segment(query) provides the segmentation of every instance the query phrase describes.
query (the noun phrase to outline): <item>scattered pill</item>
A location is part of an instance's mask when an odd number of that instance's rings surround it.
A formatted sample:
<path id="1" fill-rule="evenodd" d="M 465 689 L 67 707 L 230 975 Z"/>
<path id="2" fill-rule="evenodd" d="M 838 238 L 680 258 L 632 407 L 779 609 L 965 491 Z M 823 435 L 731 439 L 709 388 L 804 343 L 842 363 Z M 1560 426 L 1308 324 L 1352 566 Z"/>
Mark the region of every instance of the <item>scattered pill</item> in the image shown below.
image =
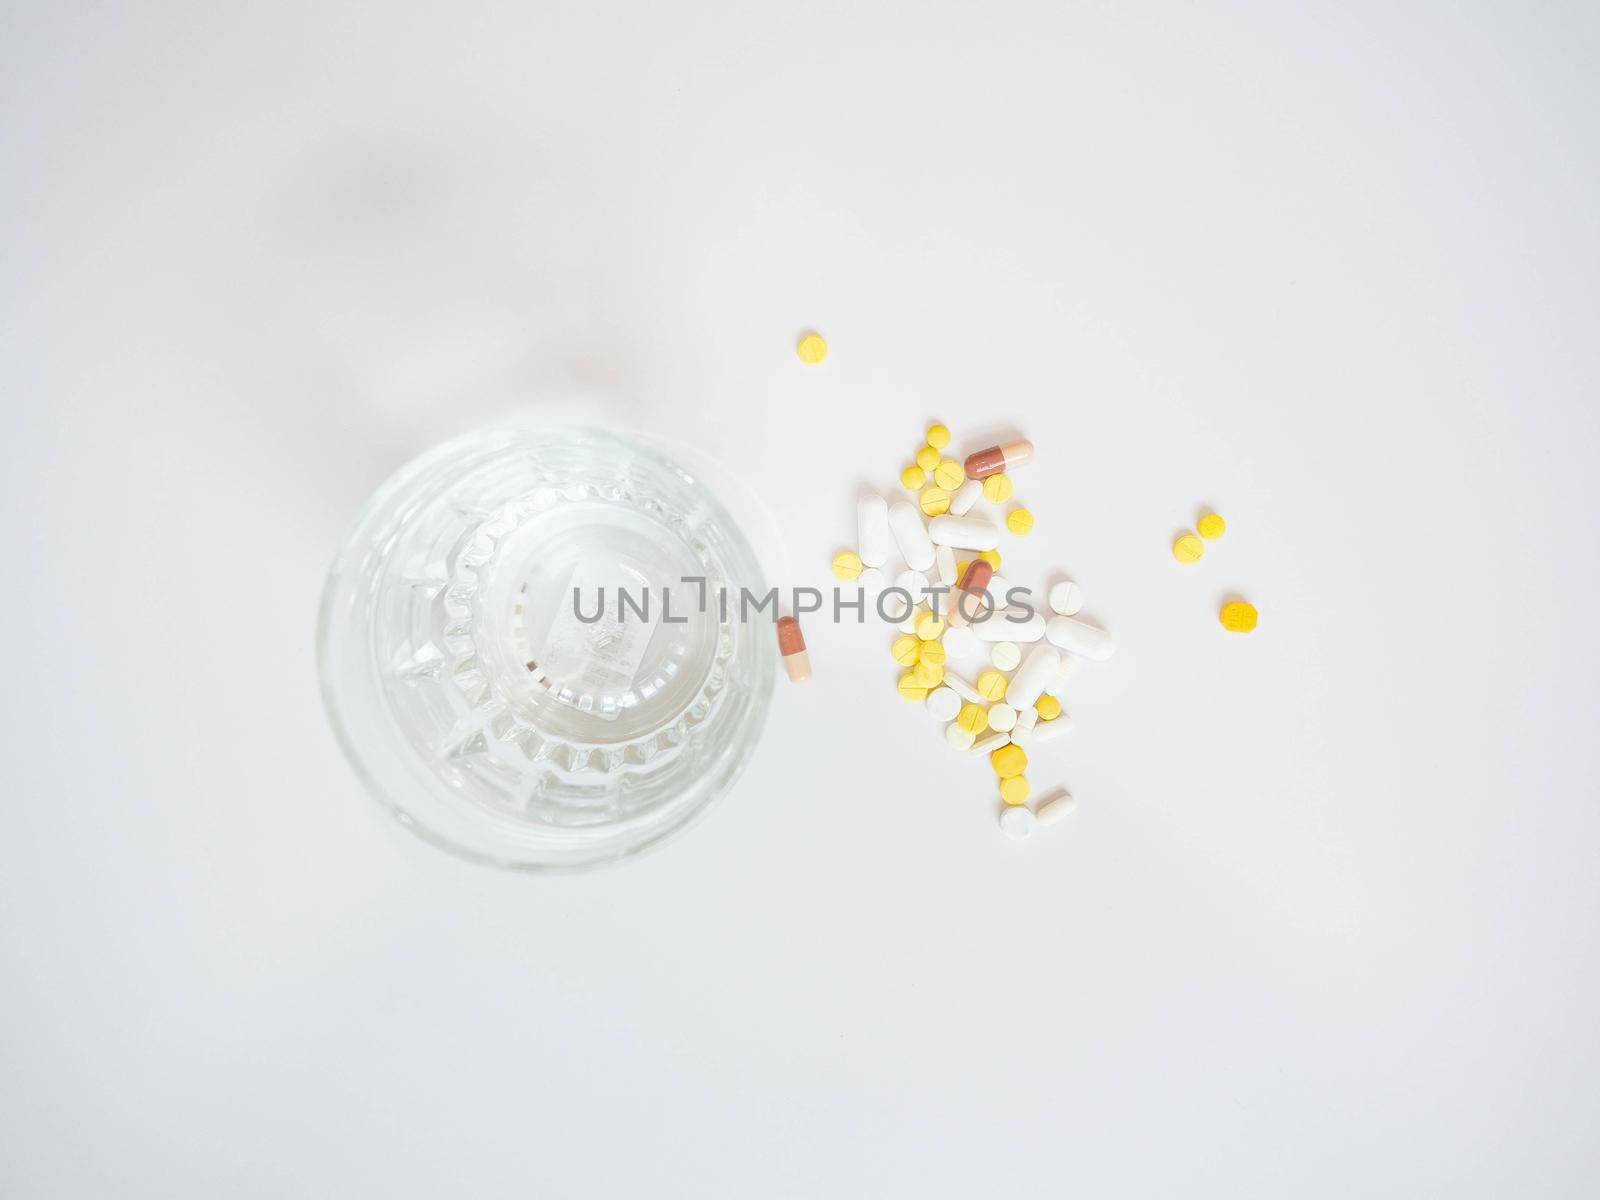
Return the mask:
<path id="1" fill-rule="evenodd" d="M 933 486 L 926 489 L 921 493 L 919 504 L 924 514 L 930 517 L 937 517 L 948 511 L 950 500 L 950 494 L 940 486 Z"/>
<path id="2" fill-rule="evenodd" d="M 950 513 L 956 516 L 965 516 L 974 506 L 979 497 L 983 494 L 983 481 L 969 479 L 960 486 L 951 497 Z"/>
<path id="3" fill-rule="evenodd" d="M 1009 581 L 997 575 L 992 576 L 988 585 L 988 590 L 996 608 L 1003 608 L 1007 606 L 1011 586 Z"/>
<path id="4" fill-rule="evenodd" d="M 919 615 L 916 620 L 916 633 L 919 638 L 927 642 L 935 641 L 941 637 L 945 631 L 945 620 L 935 616 L 930 610 Z"/>
<path id="5" fill-rule="evenodd" d="M 975 688 L 960 675 L 947 671 L 945 685 L 955 692 L 963 699 L 975 705 L 982 705 L 982 697 Z"/>
<path id="6" fill-rule="evenodd" d="M 1006 471 L 1029 460 L 1034 452 L 1032 443 L 1025 440 L 1017 440 L 988 448 L 970 455 L 965 462 L 965 473 L 972 478 L 985 478 L 996 473 Z"/>
<path id="7" fill-rule="evenodd" d="M 1050 620 L 1046 628 L 1046 634 L 1052 644 L 1061 649 L 1094 661 L 1104 661 L 1112 656 L 1116 647 L 1115 639 L 1109 632 L 1071 617 L 1057 616 Z"/>
<path id="8" fill-rule="evenodd" d="M 820 335 L 812 333 L 804 336 L 798 342 L 796 351 L 801 360 L 810 365 L 817 365 L 823 362 L 829 354 L 829 347 L 827 341 Z"/>
<path id="9" fill-rule="evenodd" d="M 1041 695 L 1036 701 L 1034 706 L 1038 719 L 1046 722 L 1055 720 L 1060 716 L 1062 709 L 1059 699 L 1051 695 Z"/>
<path id="10" fill-rule="evenodd" d="M 834 557 L 832 564 L 832 570 L 837 579 L 843 582 L 853 582 L 859 577 L 863 569 L 862 559 L 854 551 L 844 551 Z"/>
<path id="11" fill-rule="evenodd" d="M 1031 743 L 1044 743 L 1063 736 L 1073 728 L 1073 723 L 1069 717 L 1064 714 L 1049 722 L 1039 721 L 1031 731 L 1030 738 Z"/>
<path id="12" fill-rule="evenodd" d="M 919 661 L 911 670 L 910 674 L 914 677 L 918 685 L 928 689 L 936 688 L 942 685 L 944 678 L 944 669 L 942 664 Z"/>
<path id="13" fill-rule="evenodd" d="M 1021 775 L 1015 775 L 1002 780 L 1000 784 L 1000 793 L 1005 804 L 1016 806 L 1025 805 L 1031 792 L 1031 787 L 1025 777 Z"/>
<path id="14" fill-rule="evenodd" d="M 1031 643 L 1039 641 L 1046 635 L 1047 623 L 1042 613 L 1019 606 L 994 611 L 985 619 L 972 621 L 972 628 L 981 640 L 991 643 L 1010 641 L 1018 643 Z"/>
<path id="15" fill-rule="evenodd" d="M 922 702 L 926 699 L 928 688 L 918 681 L 913 671 L 902 675 L 898 682 L 898 690 L 903 699 L 914 702 Z"/>
<path id="16" fill-rule="evenodd" d="M 1006 519 L 1007 528 L 1014 534 L 1020 536 L 1028 534 L 1034 528 L 1034 518 L 1030 511 L 1024 508 L 1018 508 L 1009 513 Z"/>
<path id="17" fill-rule="evenodd" d="M 1173 555 L 1180 563 L 1191 564 L 1199 561 L 1204 556 L 1204 544 L 1200 538 L 1191 533 L 1185 533 L 1176 539 L 1172 548 Z"/>
<path id="18" fill-rule="evenodd" d="M 1011 732 L 1017 723 L 1017 710 L 1009 704 L 1001 702 L 990 705 L 987 715 L 989 724 L 992 729 L 1001 732 Z"/>
<path id="19" fill-rule="evenodd" d="M 909 501 L 900 500 L 889 508 L 889 524 L 892 535 L 908 568 L 924 573 L 933 566 L 934 556 L 933 544 L 919 512 Z"/>
<path id="20" fill-rule="evenodd" d="M 962 627 L 974 620 L 979 619 L 987 612 L 986 587 L 992 577 L 992 568 L 982 560 L 973 560 L 963 569 L 955 591 L 951 596 L 948 615 L 951 626 Z"/>
<path id="21" fill-rule="evenodd" d="M 998 545 L 999 531 L 993 523 L 984 518 L 941 515 L 931 521 L 925 535 L 935 542 L 956 548 L 980 551 L 992 549 Z"/>
<path id="22" fill-rule="evenodd" d="M 856 581 L 859 587 L 874 592 L 881 590 L 885 582 L 885 578 L 881 570 L 876 567 L 866 567 Z"/>
<path id="23" fill-rule="evenodd" d="M 1081 610 L 1084 602 L 1083 588 L 1074 582 L 1069 580 L 1056 583 L 1050 589 L 1048 596 L 1049 606 L 1056 615 L 1072 616 Z"/>
<path id="24" fill-rule="evenodd" d="M 976 688 L 979 693 L 986 701 L 995 702 L 1004 698 L 1007 691 L 1007 681 L 1004 675 L 998 671 L 990 670 L 982 673 L 976 681 Z"/>
<path id="25" fill-rule="evenodd" d="M 1070 678 L 1076 668 L 1076 660 L 1069 654 L 1064 652 L 1061 656 L 1061 663 L 1055 675 L 1045 688 L 1046 693 L 1058 698 L 1063 695 Z"/>
<path id="26" fill-rule="evenodd" d="M 1234 601 L 1224 605 L 1220 613 L 1221 623 L 1229 632 L 1248 633 L 1256 627 L 1258 620 L 1258 611 L 1252 604 L 1242 601 Z"/>
<path id="27" fill-rule="evenodd" d="M 930 446 L 924 446 L 915 454 L 915 464 L 925 472 L 930 473 L 936 469 L 941 460 L 938 450 Z"/>
<path id="28" fill-rule="evenodd" d="M 952 721 L 958 714 L 963 704 L 958 694 L 947 686 L 941 686 L 929 693 L 926 702 L 927 709 L 932 717 L 942 722 Z"/>
<path id="29" fill-rule="evenodd" d="M 857 552 L 861 562 L 867 566 L 881 568 L 888 560 L 892 550 L 892 541 L 888 521 L 888 505 L 882 496 L 875 493 L 868 493 L 858 500 L 857 520 L 858 528 Z"/>
<path id="30" fill-rule="evenodd" d="M 1028 761 L 1026 753 L 1018 746 L 1008 744 L 994 749 L 990 754 L 991 765 L 997 776 L 1003 779 L 1021 775 L 1026 769 Z"/>
<path id="31" fill-rule="evenodd" d="M 956 563 L 954 553 L 949 547 L 937 546 L 935 550 L 935 570 L 940 584 L 946 587 L 953 587 L 957 581 Z"/>
<path id="32" fill-rule="evenodd" d="M 955 658 L 968 658 L 976 655 L 980 647 L 980 641 L 970 628 L 955 625 L 952 621 L 948 626 L 943 642 L 949 656 Z"/>
<path id="33" fill-rule="evenodd" d="M 792 683 L 802 683 L 811 679 L 811 668 L 805 642 L 797 618 L 786 616 L 779 619 L 776 624 L 777 642 L 787 676 Z"/>
<path id="34" fill-rule="evenodd" d="M 927 429 L 926 440 L 927 444 L 938 450 L 943 450 L 949 443 L 951 439 L 951 431 L 944 425 L 936 422 Z"/>
<path id="35" fill-rule="evenodd" d="M 1035 708 L 1026 708 L 1018 711 L 1016 723 L 1010 733 L 1011 742 L 1025 746 L 1030 741 L 1031 735 L 1038 721 L 1038 714 Z"/>
<path id="36" fill-rule="evenodd" d="M 903 469 L 900 479 L 903 487 L 914 492 L 922 488 L 926 480 L 926 474 L 921 467 L 914 464 Z"/>
<path id="37" fill-rule="evenodd" d="M 929 578 L 921 571 L 913 570 L 908 568 L 897 575 L 895 581 L 895 586 L 908 593 L 913 604 L 921 603 L 929 585 Z"/>
<path id="38" fill-rule="evenodd" d="M 1008 700 L 1015 708 L 1034 707 L 1041 696 L 1044 685 L 1052 677 L 1059 666 L 1059 653 L 1050 643 L 1042 642 L 1034 646 L 1013 676 L 1008 689 Z"/>
<path id="39" fill-rule="evenodd" d="M 1016 841 L 1026 840 L 1033 834 L 1036 822 L 1034 815 L 1023 805 L 1008 805 L 1004 806 L 999 817 L 1000 828 L 1007 837 Z"/>
<path id="40" fill-rule="evenodd" d="M 988 756 L 997 749 L 1007 746 L 1010 741 L 1009 734 L 1001 732 L 988 732 L 975 740 L 971 748 L 973 754 Z"/>
<path id="41" fill-rule="evenodd" d="M 996 473 L 984 478 L 981 483 L 984 499 L 993 504 L 1002 504 L 1010 499 L 1014 491 L 1014 486 L 1009 476 L 1003 473 Z"/>
<path id="42" fill-rule="evenodd" d="M 960 751 L 970 751 L 976 739 L 976 735 L 970 731 L 963 728 L 957 723 L 953 722 L 946 727 L 946 739 L 949 745 Z"/>
<path id="43" fill-rule="evenodd" d="M 922 641 L 919 638 L 918 661 L 922 663 L 943 668 L 947 659 L 947 653 L 943 645 L 936 641 Z"/>
<path id="44" fill-rule="evenodd" d="M 984 708 L 976 704 L 969 703 L 963 706 L 959 711 L 955 721 L 958 726 L 975 736 L 983 732 L 987 727 L 987 714 Z"/>
<path id="45" fill-rule="evenodd" d="M 964 471 L 960 463 L 944 458 L 933 471 L 934 482 L 940 487 L 948 491 L 953 491 L 961 487 L 965 479 Z"/>
<path id="46" fill-rule="evenodd" d="M 1201 537 L 1207 540 L 1216 540 L 1222 538 L 1226 531 L 1226 523 L 1220 515 L 1213 513 L 1209 513 L 1202 516 L 1197 523 L 1197 530 Z"/>
<path id="47" fill-rule="evenodd" d="M 1076 800 L 1063 788 L 1057 787 L 1042 795 L 1037 808 L 1036 819 L 1041 826 L 1050 826 L 1076 810 Z"/>
<path id="48" fill-rule="evenodd" d="M 1020 663 L 1022 658 L 1021 651 L 1014 642 L 1000 642 L 992 645 L 990 652 L 991 661 L 997 670 L 1008 672 L 1016 669 Z"/>
<path id="49" fill-rule="evenodd" d="M 920 648 L 924 643 L 913 635 L 905 635 L 895 639 L 891 651 L 893 659 L 900 665 L 909 667 L 915 664 L 920 659 Z"/>
<path id="50" fill-rule="evenodd" d="M 997 550 L 991 549 L 980 552 L 977 557 L 989 563 L 993 571 L 999 572 L 1001 565 L 1001 555 Z"/>

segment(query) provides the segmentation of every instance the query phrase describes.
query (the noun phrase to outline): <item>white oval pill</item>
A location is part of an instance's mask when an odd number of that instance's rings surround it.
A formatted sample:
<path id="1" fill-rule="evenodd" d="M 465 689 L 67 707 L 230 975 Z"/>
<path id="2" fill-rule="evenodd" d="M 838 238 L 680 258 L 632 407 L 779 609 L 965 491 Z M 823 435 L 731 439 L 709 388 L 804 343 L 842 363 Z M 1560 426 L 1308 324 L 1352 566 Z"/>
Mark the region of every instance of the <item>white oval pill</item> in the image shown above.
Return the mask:
<path id="1" fill-rule="evenodd" d="M 1075 671 L 1076 660 L 1068 653 L 1063 652 L 1057 672 L 1045 686 L 1046 693 L 1059 699 L 1065 695 L 1066 685 L 1070 677 Z"/>
<path id="2" fill-rule="evenodd" d="M 1071 616 L 1080 611 L 1084 602 L 1083 589 L 1076 583 L 1069 580 L 1060 582 L 1052 586 L 1048 594 L 1049 605 L 1054 613 L 1064 616 Z"/>
<path id="3" fill-rule="evenodd" d="M 1031 741 L 1041 743 L 1053 740 L 1062 736 L 1071 731 L 1073 724 L 1070 718 L 1063 713 L 1050 721 L 1038 721 L 1029 734 Z"/>
<path id="4" fill-rule="evenodd" d="M 971 703 L 982 705 L 987 703 L 973 685 L 957 674 L 946 670 L 944 681 L 945 685 L 956 692 L 960 697 Z M 949 635 L 947 631 L 946 640 Z"/>
<path id="5" fill-rule="evenodd" d="M 951 496 L 949 512 L 958 517 L 965 516 L 982 496 L 982 481 L 977 479 L 969 479 Z"/>
<path id="6" fill-rule="evenodd" d="M 1094 661 L 1103 661 L 1111 657 L 1116 647 L 1115 639 L 1109 632 L 1067 616 L 1055 616 L 1048 623 L 1046 634 L 1050 641 L 1058 647 Z"/>
<path id="7" fill-rule="evenodd" d="M 947 726 L 945 735 L 948 744 L 953 748 L 959 751 L 967 751 L 971 749 L 976 738 L 972 732 L 962 728 L 959 724 L 953 722 Z"/>
<path id="8" fill-rule="evenodd" d="M 939 582 L 946 587 L 953 587 L 957 580 L 957 573 L 955 556 L 953 550 L 946 546 L 937 546 L 935 550 L 935 566 Z"/>
<path id="9" fill-rule="evenodd" d="M 1063 788 L 1058 787 L 1052 789 L 1039 799 L 1036 817 L 1038 823 L 1043 826 L 1051 825 L 1074 812 L 1076 808 L 1075 799 Z"/>
<path id="10" fill-rule="evenodd" d="M 955 517 L 947 514 L 934 517 L 925 534 L 936 543 L 957 548 L 985 551 L 993 549 L 999 544 L 999 530 L 992 522 L 980 517 Z"/>
<path id="11" fill-rule="evenodd" d="M 982 641 L 993 643 L 1008 641 L 1023 643 L 1037 642 L 1045 636 L 1046 624 L 1043 615 L 1037 612 L 1026 615 L 1026 610 L 1019 608 L 1011 608 L 992 613 L 987 619 L 973 622 L 972 629 Z"/>
<path id="12" fill-rule="evenodd" d="M 918 508 L 908 501 L 902 499 L 890 507 L 888 515 L 889 526 L 894 540 L 908 567 L 917 571 L 926 571 L 934 565 L 934 548 Z"/>
<path id="13" fill-rule="evenodd" d="M 996 669 L 1005 672 L 1015 670 L 1021 662 L 1021 651 L 1015 643 L 1009 642 L 999 642 L 992 645 L 990 652 L 991 661 Z"/>
<path id="14" fill-rule="evenodd" d="M 1033 834 L 1036 822 L 1034 815 L 1023 805 L 1006 805 L 999 817 L 1000 828 L 1012 840 L 1024 840 Z"/>
<path id="15" fill-rule="evenodd" d="M 943 639 L 943 644 L 950 658 L 968 658 L 977 654 L 981 644 L 977 636 L 970 628 L 952 626 L 946 629 Z"/>
<path id="16" fill-rule="evenodd" d="M 1017 722 L 1018 716 L 1017 710 L 1008 703 L 1000 702 L 990 706 L 987 713 L 990 728 L 998 732 L 1010 733 L 1014 728 Z"/>
<path id="17" fill-rule="evenodd" d="M 1031 740 L 1031 735 L 1038 721 L 1037 708 L 1029 707 L 1018 712 L 1016 722 L 1010 733 L 1012 742 L 1019 745 L 1027 745 Z"/>
<path id="18" fill-rule="evenodd" d="M 940 686 L 928 694 L 926 704 L 929 714 L 939 721 L 953 721 L 962 707 L 962 698 L 948 686 Z"/>
<path id="19" fill-rule="evenodd" d="M 1059 652 L 1048 643 L 1042 642 L 1033 647 L 1008 684 L 1006 694 L 1007 701 L 1016 708 L 1031 707 L 1036 703 L 1045 685 L 1059 668 Z"/>
<path id="20" fill-rule="evenodd" d="M 888 561 L 892 542 L 888 520 L 888 505 L 882 496 L 875 493 L 870 493 L 862 496 L 858 502 L 858 539 L 857 552 L 863 564 L 869 567 L 881 568 Z"/>
<path id="21" fill-rule="evenodd" d="M 1009 736 L 1007 732 L 992 731 L 977 739 L 973 744 L 971 748 L 974 754 L 986 754 L 1000 747 L 1009 743 Z"/>

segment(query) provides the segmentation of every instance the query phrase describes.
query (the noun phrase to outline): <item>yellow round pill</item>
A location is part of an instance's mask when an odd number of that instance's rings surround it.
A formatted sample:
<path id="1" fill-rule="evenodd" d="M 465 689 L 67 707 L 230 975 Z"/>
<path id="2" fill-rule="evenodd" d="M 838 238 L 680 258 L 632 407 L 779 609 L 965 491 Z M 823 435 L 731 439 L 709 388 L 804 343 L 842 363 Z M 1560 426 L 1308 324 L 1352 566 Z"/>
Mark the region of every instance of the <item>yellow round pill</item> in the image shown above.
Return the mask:
<path id="1" fill-rule="evenodd" d="M 942 684 L 944 677 L 944 668 L 942 664 L 934 664 L 920 661 L 912 668 L 911 673 L 915 678 L 918 684 L 930 690 Z"/>
<path id="2" fill-rule="evenodd" d="M 915 463 L 926 472 L 931 472 L 938 466 L 941 459 L 939 452 L 931 446 L 924 445 L 915 455 Z"/>
<path id="3" fill-rule="evenodd" d="M 977 557 L 989 563 L 993 571 L 999 572 L 1001 564 L 1001 557 L 998 551 L 992 550 L 988 550 L 980 553 Z"/>
<path id="4" fill-rule="evenodd" d="M 926 472 L 919 466 L 914 464 L 904 469 L 900 477 L 903 486 L 907 489 L 913 491 L 921 489 L 926 479 Z"/>
<path id="5" fill-rule="evenodd" d="M 951 498 L 949 493 L 940 487 L 935 486 L 925 489 L 920 498 L 920 506 L 925 515 L 932 517 L 944 514 L 949 510 Z"/>
<path id="6" fill-rule="evenodd" d="M 1062 709 L 1061 703 L 1056 697 L 1048 695 L 1041 695 L 1035 706 L 1039 720 L 1050 721 L 1059 717 Z"/>
<path id="7" fill-rule="evenodd" d="M 914 673 L 909 672 L 899 677 L 898 688 L 901 697 L 907 701 L 920 702 L 926 699 L 929 688 L 918 681 Z"/>
<path id="8" fill-rule="evenodd" d="M 978 705 L 969 703 L 963 706 L 958 715 L 955 723 L 961 728 L 974 735 L 982 732 L 986 729 L 988 724 L 986 711 Z"/>
<path id="9" fill-rule="evenodd" d="M 1177 538 L 1172 547 L 1173 556 L 1181 563 L 1190 564 L 1197 562 L 1204 556 L 1204 544 L 1201 539 L 1193 534 L 1187 533 Z"/>
<path id="10" fill-rule="evenodd" d="M 838 580 L 845 582 L 855 581 L 861 574 L 863 570 L 863 562 L 855 552 L 846 551 L 837 555 L 832 562 L 832 570 Z"/>
<path id="11" fill-rule="evenodd" d="M 940 451 L 947 446 L 951 440 L 951 432 L 944 424 L 935 423 L 928 428 L 926 436 L 927 444 Z"/>
<path id="12" fill-rule="evenodd" d="M 1003 503 L 1011 498 L 1013 491 L 1013 483 L 1005 473 L 996 473 L 986 477 L 983 482 L 983 492 L 985 499 L 994 504 Z"/>
<path id="13" fill-rule="evenodd" d="M 991 764 L 997 775 L 1003 780 L 1022 775 L 1027 765 L 1027 757 L 1022 748 L 1012 743 L 994 750 L 990 756 Z"/>
<path id="14" fill-rule="evenodd" d="M 944 620 L 935 616 L 931 611 L 923 611 L 916 619 L 915 633 L 921 640 L 930 642 L 938 640 L 944 633 L 946 624 Z"/>
<path id="15" fill-rule="evenodd" d="M 1252 604 L 1242 601 L 1234 601 L 1224 605 L 1220 614 L 1221 623 L 1230 632 L 1248 633 L 1256 627 L 1258 620 L 1258 611 Z"/>
<path id="16" fill-rule="evenodd" d="M 1012 533 L 1020 536 L 1028 533 L 1034 528 L 1034 519 L 1030 511 L 1024 508 L 1019 508 L 1008 514 L 1006 521 L 1007 527 Z"/>
<path id="17" fill-rule="evenodd" d="M 918 641 L 917 661 L 924 664 L 942 667 L 947 663 L 947 653 L 943 645 L 936 641 Z"/>
<path id="18" fill-rule="evenodd" d="M 976 682 L 976 689 L 985 700 L 993 702 L 1003 699 L 1006 693 L 1007 683 L 1005 676 L 997 670 L 990 670 L 982 673 Z"/>
<path id="19" fill-rule="evenodd" d="M 961 486 L 965 479 L 964 467 L 956 461 L 947 459 L 940 462 L 933 472 L 934 481 L 940 487 L 952 492 Z"/>
<path id="20" fill-rule="evenodd" d="M 920 653 L 920 648 L 924 643 L 913 635 L 902 635 L 895 640 L 892 647 L 892 655 L 896 662 L 904 666 L 912 666 L 919 661 Z"/>
<path id="21" fill-rule="evenodd" d="M 1200 536 L 1208 540 L 1216 540 L 1221 538 L 1226 530 L 1226 523 L 1220 515 L 1213 513 L 1208 513 L 1200 518 L 1197 524 L 1197 530 Z"/>
<path id="22" fill-rule="evenodd" d="M 1025 804 L 1031 792 L 1031 788 L 1025 777 L 1019 774 L 1001 779 L 1000 792 L 1003 800 L 1007 805 L 1018 806 Z"/>
<path id="23" fill-rule="evenodd" d="M 829 346 L 825 339 L 818 334 L 812 333 L 801 338 L 797 346 L 796 351 L 801 360 L 810 365 L 817 365 L 825 360 L 829 352 Z"/>

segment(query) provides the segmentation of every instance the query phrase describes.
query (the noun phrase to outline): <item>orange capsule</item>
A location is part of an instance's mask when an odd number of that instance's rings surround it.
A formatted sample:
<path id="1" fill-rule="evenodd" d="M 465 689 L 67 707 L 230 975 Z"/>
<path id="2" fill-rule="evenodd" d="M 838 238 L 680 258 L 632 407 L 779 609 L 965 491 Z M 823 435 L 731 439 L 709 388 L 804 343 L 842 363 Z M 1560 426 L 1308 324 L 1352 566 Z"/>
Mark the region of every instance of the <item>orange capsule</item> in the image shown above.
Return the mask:
<path id="1" fill-rule="evenodd" d="M 811 679 L 811 669 L 804 639 L 797 619 L 791 616 L 784 616 L 777 621 L 776 628 L 779 649 L 789 680 L 794 683 L 802 683 Z"/>
<path id="2" fill-rule="evenodd" d="M 959 628 L 966 626 L 971 618 L 985 611 L 983 595 L 993 576 L 993 566 L 986 560 L 978 557 L 968 564 L 951 597 L 951 610 L 947 617 L 950 627 Z"/>
<path id="3" fill-rule="evenodd" d="M 965 460 L 965 472 L 968 478 L 979 479 L 1008 470 L 1028 461 L 1033 455 L 1034 445 L 1028 440 L 1017 440 L 988 448 L 974 453 Z"/>

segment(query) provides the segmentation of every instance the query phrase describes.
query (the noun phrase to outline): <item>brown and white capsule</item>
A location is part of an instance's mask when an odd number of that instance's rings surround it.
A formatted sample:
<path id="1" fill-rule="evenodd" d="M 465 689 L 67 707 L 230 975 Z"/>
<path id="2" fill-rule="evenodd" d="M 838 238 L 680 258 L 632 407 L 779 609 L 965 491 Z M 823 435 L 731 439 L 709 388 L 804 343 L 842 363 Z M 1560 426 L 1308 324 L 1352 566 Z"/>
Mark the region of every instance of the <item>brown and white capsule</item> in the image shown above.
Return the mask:
<path id="1" fill-rule="evenodd" d="M 786 616 L 779 619 L 776 624 L 778 646 L 789 680 L 793 683 L 802 683 L 811 679 L 811 668 L 805 642 L 797 618 Z"/>
<path id="2" fill-rule="evenodd" d="M 950 611 L 947 617 L 948 623 L 953 628 L 965 627 L 971 619 L 983 613 L 986 606 L 984 596 L 993 575 L 993 567 L 986 559 L 976 558 L 969 563 L 950 598 Z"/>
<path id="3" fill-rule="evenodd" d="M 1034 447 L 1030 441 L 1023 439 L 994 446 L 969 455 L 965 461 L 965 473 L 971 479 L 981 479 L 990 475 L 1009 470 L 1026 462 L 1033 456 Z"/>

